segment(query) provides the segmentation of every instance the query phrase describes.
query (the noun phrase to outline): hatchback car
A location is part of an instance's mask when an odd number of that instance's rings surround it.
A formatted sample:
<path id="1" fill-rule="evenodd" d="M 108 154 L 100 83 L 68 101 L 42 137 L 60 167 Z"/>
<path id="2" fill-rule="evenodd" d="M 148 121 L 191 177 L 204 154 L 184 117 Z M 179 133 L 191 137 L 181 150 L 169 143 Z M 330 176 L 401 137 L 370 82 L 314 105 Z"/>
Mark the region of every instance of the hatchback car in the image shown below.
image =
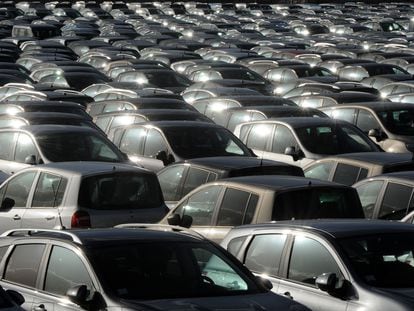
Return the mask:
<path id="1" fill-rule="evenodd" d="M 253 272 L 266 278 L 272 282 L 274 292 L 282 294 L 316 311 L 342 310 L 355 311 L 373 311 L 382 310 L 405 311 L 412 310 L 414 279 L 414 225 L 383 221 L 349 220 L 307 220 L 238 227 L 232 230 L 222 242 L 222 246 L 228 250 Z"/>
<path id="2" fill-rule="evenodd" d="M 143 169 L 127 165 L 112 163 L 88 162 L 64 162 L 32 167 L 21 171 L 13 175 L 0 186 L 0 231 L 21 227 L 44 228 L 64 227 L 68 228 L 91 227 L 107 227 L 126 222 L 155 222 L 160 220 L 168 210 L 165 206 L 158 180 L 154 174 Z"/>
<path id="3" fill-rule="evenodd" d="M 251 176 L 230 178 L 207 183 L 197 188 L 182 198 L 177 204 L 164 218 L 160 223 L 188 226 L 215 241 L 220 241 L 230 229 L 231 227 L 246 224 L 295 219 L 326 218 L 363 218 L 364 215 L 356 191 L 350 187 L 330 182 L 293 176 L 282 176 L 269 175 L 265 176 Z"/>
<path id="4" fill-rule="evenodd" d="M 176 228 L 175 232 L 167 228 L 154 229 L 148 228 L 121 228 L 66 231 L 39 231 L 23 229 L 8 232 L 0 239 L 1 285 L 10 290 L 20 290 L 26 301 L 22 306 L 27 310 L 57 310 L 68 311 L 109 309 L 114 310 L 158 310 L 189 309 L 206 310 L 231 309 L 237 311 L 249 310 L 258 306 L 267 310 L 295 311 L 309 311 L 309 309 L 296 302 L 270 292 L 266 286 L 272 286 L 269 282 L 254 276 L 232 256 L 220 247 L 204 239 Z"/>

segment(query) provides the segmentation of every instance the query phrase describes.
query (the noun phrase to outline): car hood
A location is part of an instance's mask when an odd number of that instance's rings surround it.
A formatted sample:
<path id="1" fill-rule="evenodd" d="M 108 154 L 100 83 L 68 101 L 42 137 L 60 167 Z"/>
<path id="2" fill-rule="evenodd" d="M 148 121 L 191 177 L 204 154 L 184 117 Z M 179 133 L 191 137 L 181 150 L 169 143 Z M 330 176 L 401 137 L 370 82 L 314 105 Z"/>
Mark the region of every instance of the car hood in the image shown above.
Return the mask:
<path id="1" fill-rule="evenodd" d="M 275 310 L 282 311 L 309 311 L 311 310 L 296 302 L 281 296 L 268 292 L 269 293 L 246 295 L 225 296 L 215 297 L 187 298 L 138 301 L 128 300 L 123 300 L 126 304 L 134 309 L 138 307 L 140 310 L 163 311 L 220 311 L 224 310 L 233 311 L 271 311 Z"/>

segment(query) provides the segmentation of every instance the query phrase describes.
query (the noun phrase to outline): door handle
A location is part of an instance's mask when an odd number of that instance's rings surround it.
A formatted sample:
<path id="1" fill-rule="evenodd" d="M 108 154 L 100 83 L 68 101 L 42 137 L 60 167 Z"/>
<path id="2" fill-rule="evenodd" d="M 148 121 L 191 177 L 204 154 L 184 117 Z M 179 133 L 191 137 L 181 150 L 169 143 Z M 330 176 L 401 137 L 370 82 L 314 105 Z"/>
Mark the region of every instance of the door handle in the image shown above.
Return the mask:
<path id="1" fill-rule="evenodd" d="M 46 309 L 44 304 L 41 304 L 37 306 L 32 308 L 32 311 L 47 311 L 47 309 Z"/>
<path id="2" fill-rule="evenodd" d="M 293 299 L 292 294 L 291 296 L 290 292 L 285 292 L 282 294 L 288 298 Z"/>
<path id="3" fill-rule="evenodd" d="M 22 218 L 17 214 L 13 216 L 13 219 L 15 220 L 19 220 Z"/>
<path id="4" fill-rule="evenodd" d="M 45 219 L 48 220 L 52 220 L 56 217 L 54 216 L 46 216 Z"/>

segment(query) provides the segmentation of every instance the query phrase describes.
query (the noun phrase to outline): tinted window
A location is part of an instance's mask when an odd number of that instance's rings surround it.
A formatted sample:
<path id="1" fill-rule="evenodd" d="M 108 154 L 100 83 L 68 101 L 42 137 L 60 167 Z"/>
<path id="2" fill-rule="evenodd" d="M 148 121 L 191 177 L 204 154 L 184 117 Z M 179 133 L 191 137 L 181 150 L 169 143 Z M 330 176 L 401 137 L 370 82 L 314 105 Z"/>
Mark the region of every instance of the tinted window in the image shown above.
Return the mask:
<path id="1" fill-rule="evenodd" d="M 45 245 L 41 244 L 30 244 L 28 245 L 17 245 L 14 249 L 10 257 L 6 266 L 5 271 L 4 279 L 13 282 L 31 287 L 35 287 L 36 283 L 37 275 L 40 264 L 45 247 Z"/>
<path id="2" fill-rule="evenodd" d="M 330 173 L 334 163 L 333 161 L 328 161 L 330 162 L 326 162 L 318 163 L 312 166 L 305 170 L 304 175 L 305 173 L 305 177 L 318 179 L 325 180 L 329 180 Z"/>
<path id="3" fill-rule="evenodd" d="M 132 128 L 126 130 L 122 138 L 120 145 L 120 150 L 128 154 L 142 155 L 143 153 L 143 146 L 147 130 L 144 128 Z"/>
<path id="4" fill-rule="evenodd" d="M 380 119 L 383 125 L 392 133 L 398 135 L 414 135 L 414 109 L 405 109 L 403 110 L 387 111 L 383 111 L 377 112 L 377 115 Z"/>
<path id="5" fill-rule="evenodd" d="M 273 128 L 275 127 L 271 124 L 257 124 L 252 126 L 251 130 L 248 135 L 247 139 L 245 141 L 247 146 L 253 149 L 262 150 L 267 150 L 268 141 L 271 139 L 273 132 Z"/>
<path id="6" fill-rule="evenodd" d="M 86 208 L 106 210 L 104 209 L 134 209 L 153 208 L 161 206 L 163 203 L 162 195 L 156 175 L 151 174 L 129 173 L 115 173 L 111 174 L 100 175 L 83 178 L 79 192 L 79 205 Z"/>
<path id="7" fill-rule="evenodd" d="M 206 183 L 209 175 L 208 171 L 192 167 L 191 167 L 187 175 L 186 179 L 184 183 L 182 196 L 183 196 L 187 194 L 194 189 L 203 184 Z"/>
<path id="8" fill-rule="evenodd" d="M 375 205 L 379 194 L 383 185 L 383 181 L 371 181 L 361 185 L 356 188 L 362 205 L 363 211 L 364 209 L 365 218 L 372 218 L 375 209 Z"/>
<path id="9" fill-rule="evenodd" d="M 168 149 L 164 139 L 162 135 L 158 131 L 154 129 L 150 129 L 148 132 L 145 144 L 144 152 L 144 156 L 150 157 L 154 158 L 157 154 L 158 152 L 163 151 L 167 151 Z"/>
<path id="10" fill-rule="evenodd" d="M 9 181 L 7 185 L 4 197 L 12 199 L 15 201 L 14 207 L 26 207 L 26 205 L 30 190 L 36 174 L 35 172 L 28 172 L 19 175 Z"/>
<path id="11" fill-rule="evenodd" d="M 190 215 L 193 219 L 193 225 L 211 225 L 213 212 L 217 203 L 218 197 L 221 191 L 221 186 L 210 186 L 202 189 L 190 196 L 187 201 L 180 206 L 176 209 L 176 213 L 183 215 Z"/>
<path id="12" fill-rule="evenodd" d="M 259 196 L 251 194 L 246 211 L 245 218 L 244 216 L 243 224 L 249 224 L 252 222 L 255 212 L 259 197 Z"/>
<path id="13" fill-rule="evenodd" d="M 303 283 L 314 285 L 317 277 L 324 273 L 336 273 L 337 278 L 341 279 L 342 275 L 338 266 L 334 259 L 327 249 L 320 243 L 310 238 L 297 236 L 295 239 L 292 251 L 289 265 L 288 276 L 289 279 Z"/>
<path id="14" fill-rule="evenodd" d="M 332 112 L 332 118 L 338 119 L 350 122 L 350 123 L 354 123 L 354 121 L 355 109 L 333 109 Z"/>
<path id="15" fill-rule="evenodd" d="M 6 133 L 0 133 L 0 147 L 1 145 L 0 152 L 0 159 L 7 160 L 11 160 L 13 155 L 13 151 L 15 136 L 17 134 L 9 132 L 4 132 Z"/>
<path id="16" fill-rule="evenodd" d="M 250 197 L 250 193 L 248 192 L 230 188 L 227 188 L 224 195 L 219 211 L 217 222 L 217 226 L 235 226 L 242 225 L 247 203 Z"/>
<path id="17" fill-rule="evenodd" d="M 286 235 L 278 234 L 265 234 L 261 235 L 256 235 L 251 243 L 248 248 L 245 260 L 245 265 L 251 270 L 257 273 L 262 273 L 268 275 L 277 276 L 279 272 L 279 265 L 280 263 L 284 245 L 286 240 Z"/>
<path id="18" fill-rule="evenodd" d="M 287 127 L 280 125 L 278 125 L 276 129 L 275 135 L 273 140 L 272 151 L 272 152 L 279 153 L 284 153 L 286 148 L 289 147 L 297 147 L 297 143 L 295 138 L 291 132 Z"/>
<path id="19" fill-rule="evenodd" d="M 178 186 L 180 185 L 185 167 L 184 165 L 177 165 L 168 167 L 164 170 L 158 174 L 158 177 L 165 201 L 172 201 L 179 200 Z"/>
<path id="20" fill-rule="evenodd" d="M 56 294 L 64 296 L 66 294 L 67 290 L 77 285 L 87 285 L 89 291 L 92 287 L 92 283 L 88 272 L 80 258 L 72 251 L 62 247 L 54 246 L 50 257 L 46 274 L 44 286 L 44 290 Z"/>
<path id="21" fill-rule="evenodd" d="M 410 201 L 412 192 L 412 187 L 400 184 L 392 183 L 388 183 L 379 212 L 378 218 L 383 219 L 399 220 L 405 216 L 412 208 L 407 205 Z"/>
<path id="22" fill-rule="evenodd" d="M 336 168 L 335 175 L 334 173 L 333 181 L 339 183 L 347 185 L 351 185 L 358 181 L 359 180 L 366 177 L 368 172 L 368 170 L 366 169 L 351 165 L 340 163 L 339 163 Z"/>
<path id="23" fill-rule="evenodd" d="M 41 174 L 37 183 L 32 203 L 32 207 L 55 207 L 61 204 L 66 187 L 67 179 L 63 178 L 59 176 L 46 173 L 41 173 Z"/>
<path id="24" fill-rule="evenodd" d="M 378 123 L 373 114 L 367 111 L 363 110 L 359 110 L 357 121 L 356 125 L 363 131 L 367 133 L 372 129 L 379 129 L 380 127 L 379 123 Z"/>

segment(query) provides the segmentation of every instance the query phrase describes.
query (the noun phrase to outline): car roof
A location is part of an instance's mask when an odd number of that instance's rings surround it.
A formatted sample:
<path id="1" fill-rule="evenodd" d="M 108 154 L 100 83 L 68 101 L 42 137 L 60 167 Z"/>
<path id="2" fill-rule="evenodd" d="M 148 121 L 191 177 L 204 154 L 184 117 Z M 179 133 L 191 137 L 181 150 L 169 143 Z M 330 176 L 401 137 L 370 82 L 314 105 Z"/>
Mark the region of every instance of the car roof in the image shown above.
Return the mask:
<path id="1" fill-rule="evenodd" d="M 367 162 L 374 164 L 383 165 L 400 163 L 405 162 L 413 162 L 413 155 L 410 153 L 400 153 L 378 152 L 363 152 L 359 153 L 354 153 L 342 154 L 335 156 L 330 157 L 326 157 L 326 159 L 349 159 Z"/>
<path id="2" fill-rule="evenodd" d="M 373 177 L 375 179 L 389 179 L 407 181 L 414 181 L 414 171 L 403 171 L 401 172 L 396 172 L 378 175 Z"/>
<path id="3" fill-rule="evenodd" d="M 364 107 L 369 108 L 375 111 L 379 111 L 396 110 L 401 109 L 414 108 L 412 104 L 405 103 L 389 102 L 380 102 L 374 101 L 376 102 L 370 102 L 342 104 L 337 106 L 325 107 L 323 108 L 326 108 L 322 110 L 337 109 L 342 109 L 352 107 Z"/>
<path id="4" fill-rule="evenodd" d="M 254 186 L 262 188 L 266 188 L 272 190 L 282 190 L 292 188 L 303 188 L 316 186 L 321 187 L 329 187 L 334 186 L 338 187 L 349 188 L 347 186 L 333 182 L 316 179 L 300 177 L 292 176 L 268 175 L 262 176 L 250 176 L 236 177 L 228 179 L 223 179 L 222 181 L 237 183 L 242 184 L 249 186 Z"/>
<path id="5" fill-rule="evenodd" d="M 308 220 L 280 221 L 264 224 L 259 224 L 236 227 L 234 230 L 239 232 L 275 229 L 294 229 L 320 233 L 335 238 L 343 238 L 377 234 L 382 234 L 408 232 L 414 232 L 414 226 L 411 224 L 407 224 L 399 222 L 394 222 L 382 220 L 352 219 L 310 219 Z"/>
<path id="6" fill-rule="evenodd" d="M 288 124 L 294 128 L 298 127 L 311 126 L 322 126 L 326 125 L 328 126 L 338 124 L 348 124 L 350 123 L 337 119 L 326 118 L 304 117 L 283 117 L 285 118 L 280 118 L 270 119 L 258 121 L 248 122 L 251 123 L 269 123 L 282 122 Z"/>
<path id="7" fill-rule="evenodd" d="M 86 132 L 96 133 L 100 135 L 102 134 L 96 130 L 89 127 L 80 126 L 66 125 L 52 125 L 46 124 L 44 125 L 30 125 L 21 127 L 20 129 L 31 133 L 34 135 L 36 135 L 48 133 L 60 133 L 67 132 L 65 133 Z M 3 129 L 3 131 L 10 131 L 10 129 Z"/>
<path id="8" fill-rule="evenodd" d="M 135 124 L 129 125 L 132 126 L 141 126 L 150 125 L 161 128 L 176 127 L 191 127 L 189 128 L 199 127 L 220 128 L 225 129 L 225 128 L 219 125 L 212 123 L 204 122 L 200 121 L 196 121 L 176 120 L 178 121 L 173 120 L 171 120 L 166 121 L 158 121 L 146 122 Z"/>

